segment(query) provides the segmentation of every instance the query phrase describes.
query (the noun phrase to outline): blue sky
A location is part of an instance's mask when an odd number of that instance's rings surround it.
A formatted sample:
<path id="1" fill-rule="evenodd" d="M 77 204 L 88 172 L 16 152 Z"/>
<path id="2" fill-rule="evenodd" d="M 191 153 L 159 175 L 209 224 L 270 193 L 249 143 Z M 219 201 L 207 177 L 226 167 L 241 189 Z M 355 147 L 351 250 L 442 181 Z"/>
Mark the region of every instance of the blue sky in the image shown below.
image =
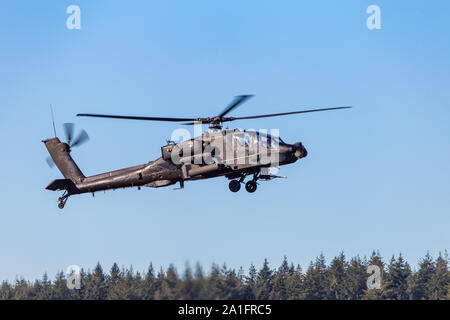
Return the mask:
<path id="1" fill-rule="evenodd" d="M 434 256 L 450 247 L 450 198 L 450 54 L 448 1 L 170 1 L 70 1 L 2 1 L 0 5 L 0 132 L 2 139 L 0 166 L 0 279 L 12 280 L 18 275 L 32 280 L 47 271 L 51 276 L 73 264 L 89 269 L 99 260 L 108 270 L 113 262 L 142 271 L 151 261 L 158 267 L 174 263 L 180 271 L 186 262 L 200 262 L 207 270 L 212 262 L 247 268 L 252 262 L 259 266 L 266 257 L 275 268 L 285 256 L 304 267 L 322 251 L 328 260 L 343 250 L 347 256 L 368 255 L 376 248 L 386 260 L 400 252 L 414 265 L 428 251 Z M 91 141 L 72 153 L 84 174 L 90 175 L 147 162 L 160 156 L 160 147 L 176 128 L 176 124 L 76 118 L 75 114 L 82 112 L 138 115 L 198 117 L 216 115 L 238 94 L 255 94 L 254 98 L 233 113 L 237 116 L 297 110 L 309 107 L 352 105 L 352 110 L 236 122 L 232 126 L 260 129 L 277 128 L 286 142 L 303 141 L 310 156 L 279 171 L 289 179 L 263 182 L 255 194 L 229 192 L 226 178 L 187 183 L 183 192 L 169 188 L 115 191 L 71 197 L 62 212 L 56 207 L 58 194 L 44 189 L 47 184 L 62 174 L 46 165 L 47 152 L 41 140 L 52 136 L 49 104 L 54 106 L 58 134 L 62 136 L 61 123 L 72 122 L 89 133 Z M 81 30 L 66 29 L 66 8 L 73 3 L 81 7 Z M 368 30 L 366 8 L 372 4 L 380 5 L 382 30 Z"/>

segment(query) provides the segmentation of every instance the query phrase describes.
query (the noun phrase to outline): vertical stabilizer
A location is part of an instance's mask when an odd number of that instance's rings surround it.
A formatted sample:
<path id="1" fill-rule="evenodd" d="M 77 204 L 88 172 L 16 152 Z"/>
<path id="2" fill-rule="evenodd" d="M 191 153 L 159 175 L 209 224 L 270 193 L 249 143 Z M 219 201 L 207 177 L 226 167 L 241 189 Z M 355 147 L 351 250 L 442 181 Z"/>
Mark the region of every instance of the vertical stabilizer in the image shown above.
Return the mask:
<path id="1" fill-rule="evenodd" d="M 52 159 L 60 171 L 66 179 L 70 179 L 75 183 L 81 182 L 81 180 L 85 177 L 79 168 L 70 155 L 70 148 L 68 144 L 62 142 L 57 138 L 51 138 L 53 139 L 44 140 L 44 142 Z"/>

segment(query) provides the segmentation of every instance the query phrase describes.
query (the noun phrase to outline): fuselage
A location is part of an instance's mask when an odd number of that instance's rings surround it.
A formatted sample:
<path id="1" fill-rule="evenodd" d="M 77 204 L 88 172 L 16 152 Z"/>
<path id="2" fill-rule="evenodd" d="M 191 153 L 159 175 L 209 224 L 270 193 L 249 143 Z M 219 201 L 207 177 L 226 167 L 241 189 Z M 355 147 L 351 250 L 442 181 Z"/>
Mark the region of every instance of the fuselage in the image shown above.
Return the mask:
<path id="1" fill-rule="evenodd" d="M 65 143 L 60 142 L 58 138 L 49 139 L 44 141 L 52 158 L 70 185 L 69 194 L 87 193 L 113 189 L 132 187 L 161 187 L 192 180 L 197 180 L 225 176 L 230 179 L 257 173 L 263 168 L 285 165 L 293 163 L 307 155 L 306 150 L 301 143 L 287 144 L 282 140 L 261 132 L 234 130 L 217 130 L 203 134 L 196 138 L 184 141 L 177 144 L 173 143 L 162 147 L 162 156 L 148 163 L 91 176 L 86 178 L 70 156 L 70 147 Z"/>

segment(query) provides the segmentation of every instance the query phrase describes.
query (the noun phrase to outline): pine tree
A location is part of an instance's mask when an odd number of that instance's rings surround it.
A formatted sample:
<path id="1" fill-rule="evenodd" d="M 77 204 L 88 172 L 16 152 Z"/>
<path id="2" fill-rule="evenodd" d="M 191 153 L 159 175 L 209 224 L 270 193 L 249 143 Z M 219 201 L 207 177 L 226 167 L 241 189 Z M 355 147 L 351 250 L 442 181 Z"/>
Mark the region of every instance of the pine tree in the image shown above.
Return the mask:
<path id="1" fill-rule="evenodd" d="M 317 256 L 315 263 L 311 263 L 305 275 L 304 280 L 304 290 L 302 294 L 302 299 L 313 300 L 319 300 L 327 298 L 327 288 L 329 287 L 329 283 L 327 275 L 327 269 L 324 256 L 322 253 L 318 258 Z"/>
<path id="2" fill-rule="evenodd" d="M 340 300 L 348 298 L 346 294 L 346 289 L 344 281 L 346 277 L 346 272 L 347 264 L 345 260 L 345 256 L 342 252 L 338 257 L 336 257 L 332 260 L 327 272 L 328 278 L 329 287 L 327 289 L 327 295 L 329 299 L 334 300 Z"/>
<path id="3" fill-rule="evenodd" d="M 245 274 L 244 270 L 242 266 L 241 265 L 238 271 L 237 276 L 241 284 L 244 285 L 245 281 Z"/>
<path id="4" fill-rule="evenodd" d="M 43 276 L 42 283 L 42 288 L 40 296 L 38 298 L 41 300 L 51 300 L 53 297 L 53 290 L 51 280 L 49 280 L 48 274 L 45 272 Z"/>
<path id="5" fill-rule="evenodd" d="M 88 273 L 85 283 L 84 294 L 84 300 L 102 300 L 106 299 L 107 295 L 105 276 L 102 268 L 99 262 L 98 262 L 95 268 L 93 273 Z"/>
<path id="6" fill-rule="evenodd" d="M 393 300 L 404 300 L 408 299 L 408 277 L 410 276 L 411 272 L 409 265 L 405 262 L 400 254 L 399 258 L 395 261 L 394 255 L 392 258 L 388 267 L 388 272 L 383 282 L 382 289 L 382 295 L 384 299 Z"/>
<path id="7" fill-rule="evenodd" d="M 411 276 L 408 291 L 410 298 L 414 300 L 425 300 L 429 299 L 431 295 L 430 288 L 431 283 L 431 279 L 435 271 L 435 266 L 432 258 L 428 252 L 425 257 L 420 261 L 419 265 L 419 269 L 414 276 Z"/>
<path id="8" fill-rule="evenodd" d="M 443 257 L 440 253 L 437 259 L 436 259 L 434 272 L 430 280 L 429 291 L 429 299 L 436 300 L 441 300 L 446 299 L 450 282 L 450 273 L 448 267 L 448 257 L 446 253 Z"/>
<path id="9" fill-rule="evenodd" d="M 296 300 L 301 299 L 302 295 L 303 287 L 303 276 L 301 268 L 299 264 L 296 269 L 293 269 L 293 265 L 290 269 L 290 274 L 286 282 L 286 291 L 287 299 L 292 300 Z"/>
<path id="10" fill-rule="evenodd" d="M 347 266 L 347 269 L 345 277 L 343 281 L 344 282 L 345 294 L 343 298 L 353 300 L 360 300 L 364 295 L 367 284 L 366 285 L 368 275 L 367 272 L 367 263 L 363 262 L 358 256 L 351 259 Z"/>
<path id="11" fill-rule="evenodd" d="M 142 299 L 147 300 L 153 300 L 155 295 L 156 289 L 156 280 L 152 263 L 150 263 L 147 272 L 143 281 L 142 289 L 141 291 Z"/>
<path id="12" fill-rule="evenodd" d="M 119 267 L 117 263 L 113 263 L 109 274 L 106 278 L 107 295 L 106 299 L 111 300 L 120 299 L 121 295 L 119 286 L 122 275 Z"/>
<path id="13" fill-rule="evenodd" d="M 241 282 L 236 274 L 235 270 L 228 270 L 224 269 L 222 273 L 223 275 L 223 279 L 221 283 L 221 298 L 227 300 L 237 300 L 242 298 L 243 292 L 243 288 Z"/>
<path id="14" fill-rule="evenodd" d="M 29 291 L 30 298 L 34 300 L 39 300 L 40 294 L 41 296 L 42 285 L 40 280 L 36 279 L 34 282 L 34 284 L 30 287 L 28 293 Z"/>
<path id="15" fill-rule="evenodd" d="M 173 264 L 170 264 L 168 269 L 167 270 L 166 275 L 162 283 L 161 292 L 161 298 L 165 300 L 175 300 L 179 298 L 179 295 L 176 289 L 177 289 L 178 282 L 179 280 L 177 272 Z"/>
<path id="16" fill-rule="evenodd" d="M 273 280 L 273 273 L 269 266 L 267 259 L 265 259 L 263 265 L 261 269 L 258 273 L 255 284 L 255 298 L 259 300 L 267 300 L 270 298 L 270 294 L 272 290 Z"/>
<path id="17" fill-rule="evenodd" d="M 287 261 L 287 257 L 285 255 L 284 257 L 281 265 L 275 274 L 273 282 L 273 285 L 270 297 L 271 300 L 284 300 L 288 299 L 286 285 L 287 287 L 287 280 L 290 275 L 291 270 L 290 269 Z"/>
<path id="18" fill-rule="evenodd" d="M 63 272 L 62 271 L 57 274 L 53 286 L 53 299 L 58 300 L 68 300 L 71 298 L 70 291 L 67 286 L 67 280 Z"/>
<path id="19" fill-rule="evenodd" d="M 18 300 L 31 300 L 33 297 L 33 293 L 30 284 L 25 279 L 21 278 L 20 279 L 16 279 L 14 286 L 14 294 L 13 299 Z"/>
<path id="20" fill-rule="evenodd" d="M 159 272 L 155 281 L 155 289 L 154 300 L 159 300 L 163 299 L 162 292 L 163 282 L 164 284 L 165 278 L 165 274 L 162 268 L 163 267 L 161 267 Z"/>
<path id="21" fill-rule="evenodd" d="M 250 266 L 248 276 L 243 276 L 244 283 L 242 297 L 242 299 L 247 300 L 254 300 L 255 298 L 255 285 L 257 276 L 257 272 L 255 267 L 252 262 Z"/>
<path id="22" fill-rule="evenodd" d="M 130 266 L 130 269 L 123 270 L 121 273 L 121 278 L 119 284 L 119 289 L 120 299 L 127 300 L 138 300 L 142 298 L 138 295 L 139 293 L 140 282 L 143 280 L 139 272 L 135 274 L 132 266 Z"/>
<path id="23" fill-rule="evenodd" d="M 192 293 L 192 298 L 195 299 L 205 299 L 206 296 L 204 292 L 205 279 L 204 277 L 203 270 L 200 264 L 197 261 L 196 265 L 193 284 Z"/>
<path id="24" fill-rule="evenodd" d="M 129 299 L 134 300 L 142 300 L 143 298 L 142 292 L 143 280 L 141 273 L 138 271 L 137 271 L 132 279 L 132 285 L 131 296 L 129 296 Z"/>
<path id="25" fill-rule="evenodd" d="M 194 288 L 194 281 L 192 273 L 192 269 L 191 269 L 189 264 L 187 263 L 185 267 L 185 270 L 183 276 L 182 281 L 179 282 L 179 286 L 180 286 L 178 290 L 181 299 L 191 299 L 189 300 L 195 299 L 193 290 Z"/>
<path id="26" fill-rule="evenodd" d="M 0 289 L 0 300 L 9 300 L 13 299 L 14 293 L 14 289 L 7 281 L 3 281 L 1 286 Z"/>
<path id="27" fill-rule="evenodd" d="M 239 282 L 240 288 L 240 298 L 241 300 L 245 299 L 247 295 L 246 291 L 245 280 L 246 282 L 245 272 L 242 266 L 241 265 L 238 271 L 237 276 Z"/>
<path id="28" fill-rule="evenodd" d="M 221 284 L 222 278 L 219 267 L 215 264 L 213 264 L 211 268 L 211 271 L 209 275 L 206 280 L 205 287 L 205 291 L 204 289 L 206 299 L 212 299 L 216 300 L 221 298 Z"/>

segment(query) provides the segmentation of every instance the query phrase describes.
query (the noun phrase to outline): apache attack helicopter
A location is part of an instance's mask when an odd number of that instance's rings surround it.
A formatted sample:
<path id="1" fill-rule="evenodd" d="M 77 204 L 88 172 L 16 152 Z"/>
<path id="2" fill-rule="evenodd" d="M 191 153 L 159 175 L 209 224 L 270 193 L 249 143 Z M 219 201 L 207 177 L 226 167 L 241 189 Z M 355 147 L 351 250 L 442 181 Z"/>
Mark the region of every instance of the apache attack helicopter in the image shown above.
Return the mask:
<path id="1" fill-rule="evenodd" d="M 238 192 L 244 183 L 247 191 L 251 193 L 256 192 L 258 180 L 269 180 L 282 177 L 274 175 L 270 172 L 270 168 L 292 163 L 307 156 L 307 151 L 301 142 L 290 144 L 284 142 L 280 137 L 260 131 L 222 129 L 222 123 L 236 120 L 253 119 L 322 111 L 352 108 L 350 107 L 340 107 L 316 109 L 252 116 L 238 117 L 226 117 L 226 115 L 251 97 L 251 95 L 238 96 L 217 116 L 205 118 L 183 118 L 149 117 L 91 114 L 77 114 L 77 116 L 119 119 L 178 122 L 187 125 L 196 125 L 209 124 L 210 130 L 195 138 L 177 143 L 169 140 L 165 146 L 161 147 L 161 157 L 148 163 L 92 176 L 85 177 L 70 155 L 72 147 L 78 146 L 90 139 L 84 130 L 73 140 L 74 125 L 68 122 L 63 125 L 67 139 L 66 143 L 60 141 L 57 137 L 49 139 L 43 141 L 51 157 L 46 160 L 50 166 L 56 165 L 65 178 L 52 181 L 45 189 L 55 191 L 64 191 L 63 195 L 58 198 L 58 206 L 61 210 L 69 197 L 76 194 L 91 193 L 113 189 L 132 187 L 162 187 L 179 183 L 182 190 L 185 181 L 198 180 L 224 176 L 230 180 L 229 189 L 233 192 Z M 245 183 L 248 176 L 252 177 Z"/>

